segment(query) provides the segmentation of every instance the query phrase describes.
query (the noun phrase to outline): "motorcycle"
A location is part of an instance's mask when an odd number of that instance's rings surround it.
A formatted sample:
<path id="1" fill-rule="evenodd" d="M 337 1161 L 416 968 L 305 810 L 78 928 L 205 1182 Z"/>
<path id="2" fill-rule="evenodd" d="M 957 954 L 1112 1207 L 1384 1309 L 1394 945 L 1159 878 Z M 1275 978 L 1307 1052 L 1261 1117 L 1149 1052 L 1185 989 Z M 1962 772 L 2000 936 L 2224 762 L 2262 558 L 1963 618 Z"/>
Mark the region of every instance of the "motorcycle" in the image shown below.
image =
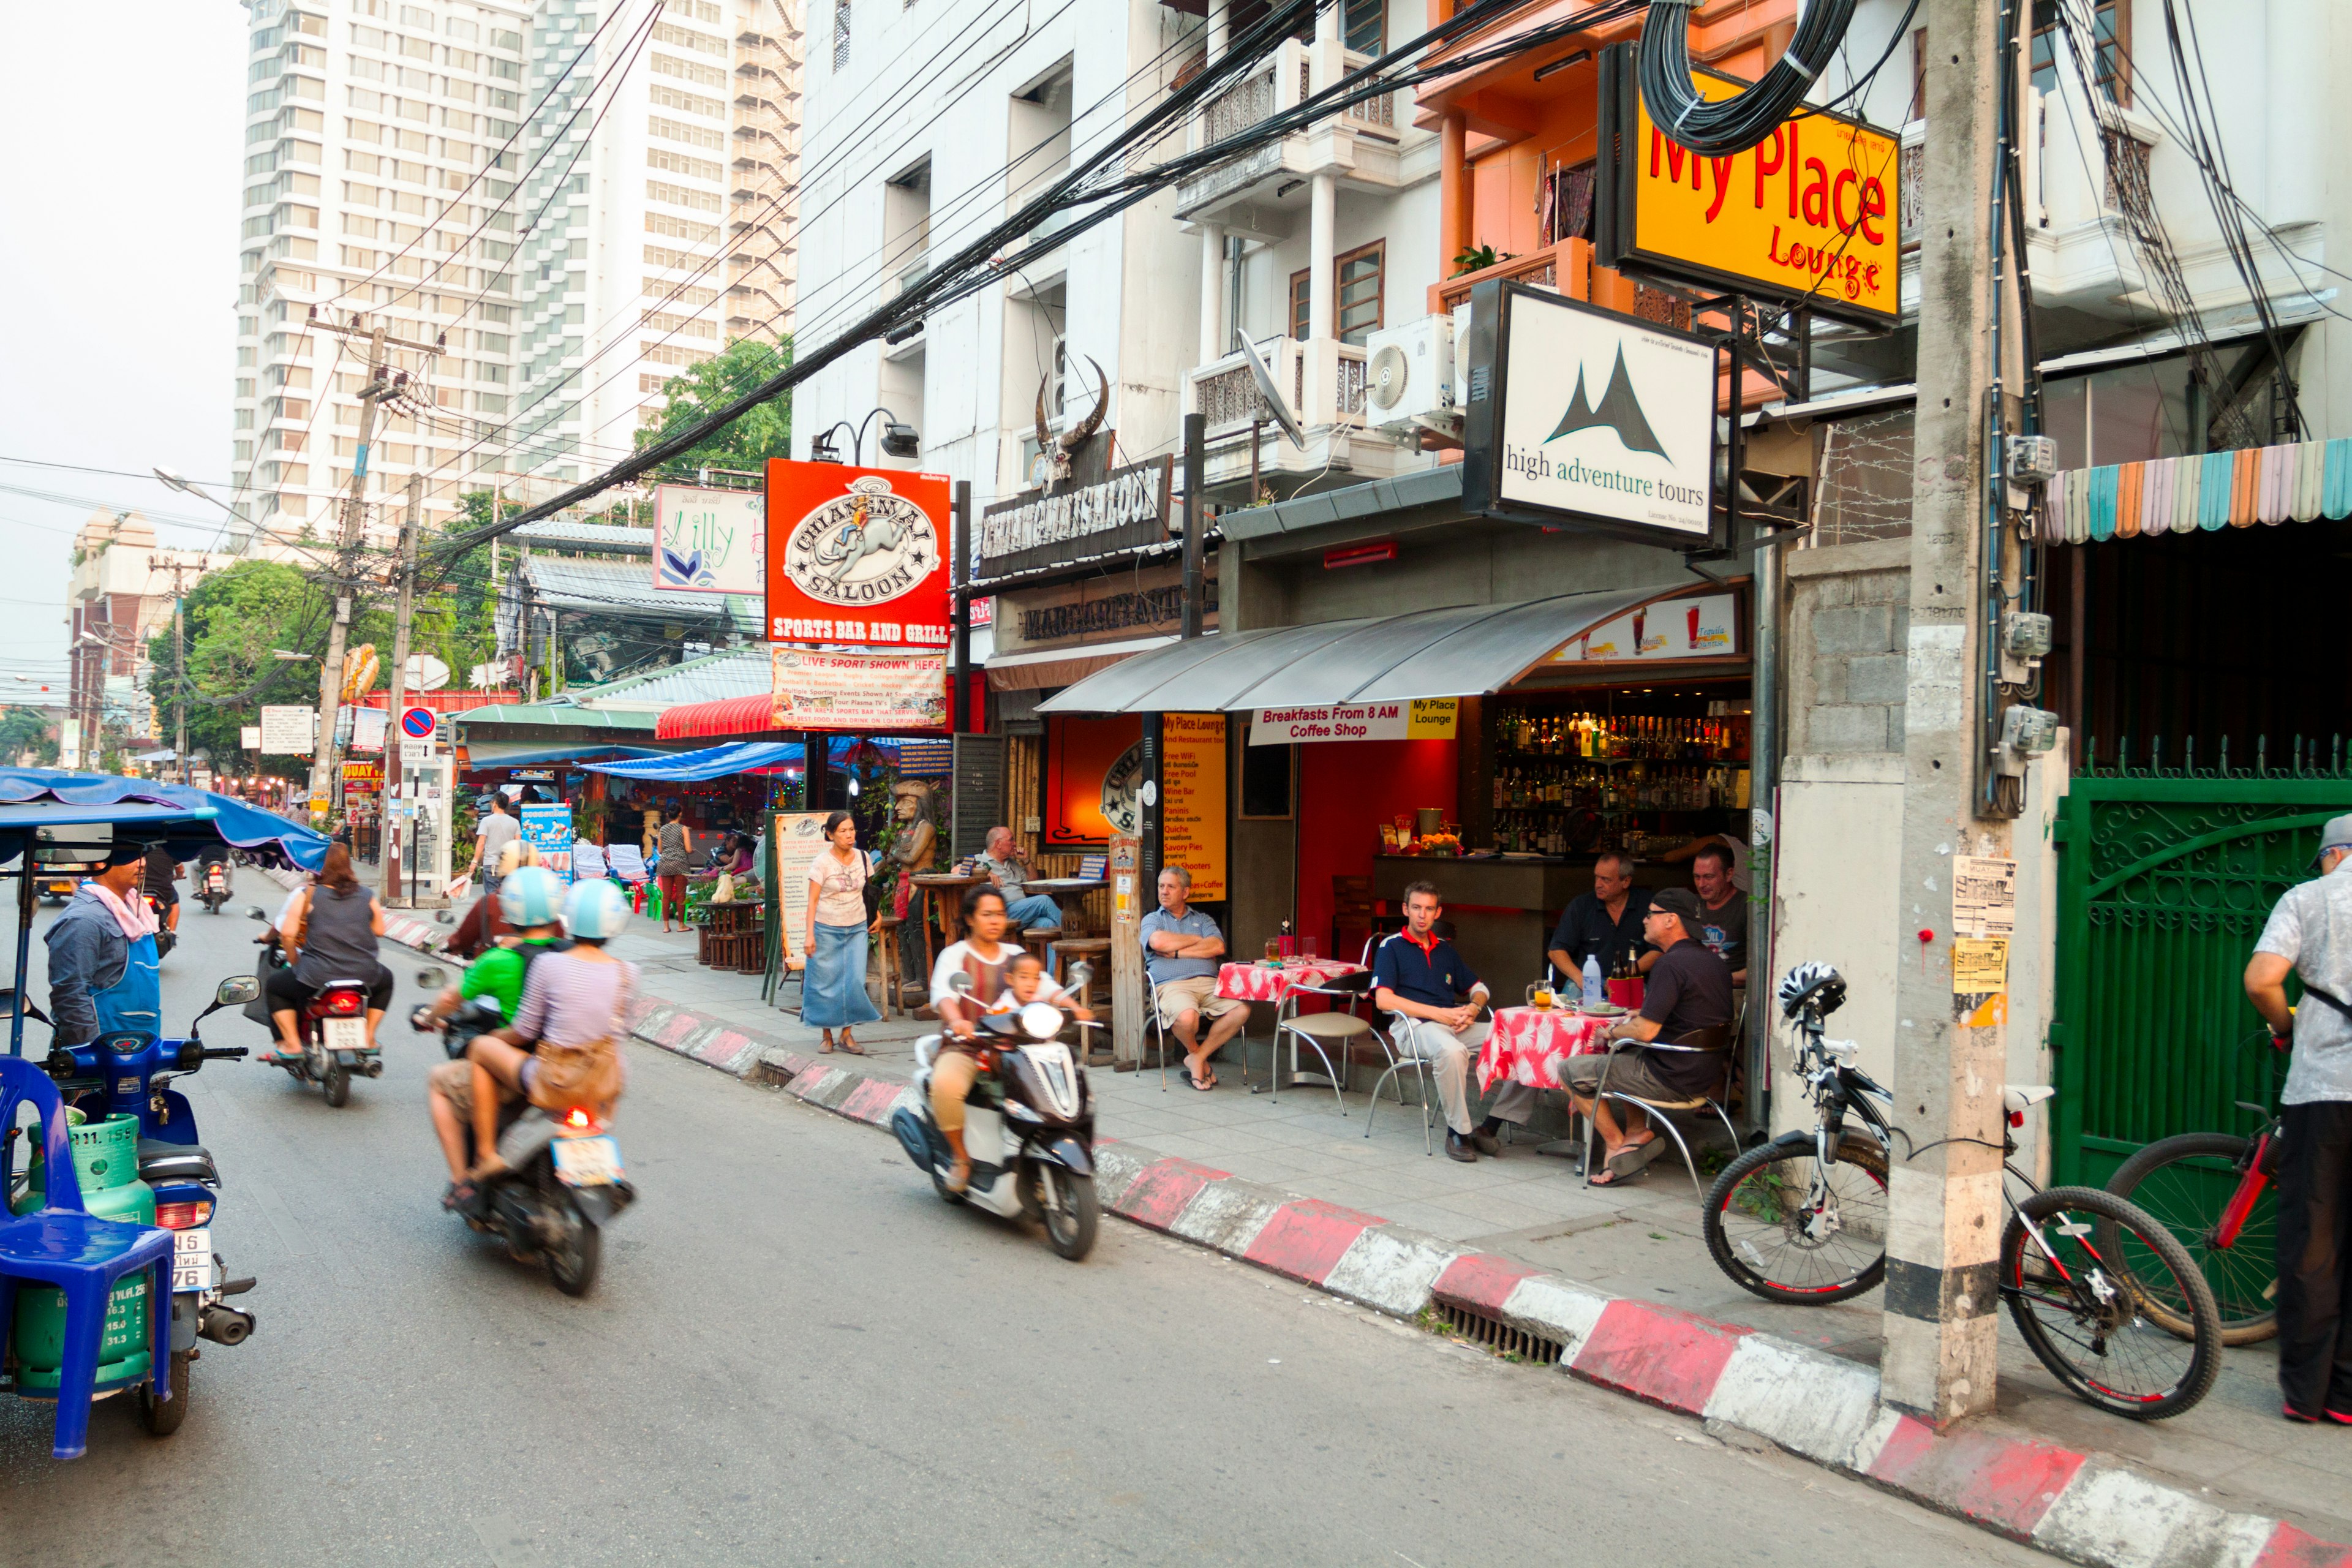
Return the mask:
<path id="1" fill-rule="evenodd" d="M 380 1077 L 383 1070 L 380 1047 L 369 1045 L 365 1019 L 369 989 L 363 979 L 343 978 L 328 981 L 297 1015 L 297 1029 L 303 1047 L 299 1055 L 286 1055 L 276 1042 L 276 1028 L 264 1005 L 262 1021 L 272 1030 L 272 1053 L 261 1059 L 285 1069 L 296 1083 L 320 1083 L 328 1106 L 339 1108 L 348 1103 L 352 1076 Z M 271 927 L 257 942 L 265 948 L 263 973 L 288 967 L 278 933 Z M 259 907 L 248 907 L 247 917 L 268 923 L 270 915 Z"/>
<path id="2" fill-rule="evenodd" d="M 636 1197 L 609 1124 L 588 1108 L 573 1107 L 553 1115 L 523 1100 L 502 1106 L 498 1152 L 509 1169 L 482 1184 L 474 1204 L 462 1213 L 471 1229 L 499 1237 L 518 1262 L 544 1262 L 556 1287 L 568 1296 L 582 1297 L 593 1288 L 601 1264 L 601 1232 Z M 475 1036 L 500 1028 L 505 1022 L 495 1000 L 485 995 L 464 1002 L 446 1020 L 434 1017 L 429 1003 L 412 1009 L 410 1024 L 418 1033 L 439 1033 L 448 1058 L 459 1059 Z M 424 970 L 417 974 L 420 986 L 437 991 L 444 980 L 438 971 Z"/>
<path id="3" fill-rule="evenodd" d="M 251 1313 L 225 1305 L 225 1300 L 254 1289 L 254 1278 L 228 1279 L 225 1259 L 211 1245 L 210 1223 L 216 1214 L 220 1180 L 214 1157 L 200 1142 L 190 1101 L 169 1084 L 213 1061 L 246 1058 L 246 1047 L 212 1048 L 200 1040 L 200 1023 L 216 1010 L 246 1003 L 259 993 L 257 980 L 248 976 L 222 981 L 213 1003 L 193 1022 L 184 1041 L 137 1032 L 110 1033 L 79 1047 L 53 1048 L 42 1063 L 67 1101 L 92 1122 L 112 1116 L 137 1117 L 137 1178 L 152 1189 L 155 1226 L 173 1232 L 168 1401 L 154 1401 L 143 1369 L 100 1394 L 131 1385 L 142 1427 L 155 1436 L 169 1436 L 183 1425 L 189 1408 L 190 1366 L 199 1356 L 196 1339 L 233 1347 L 247 1340 L 257 1324 Z M 0 1184 L 13 1200 L 20 1195 L 25 1174 L 14 1172 L 17 1130 L 9 1130 L 0 1159 Z M 55 1397 L 55 1386 L 29 1389 L 23 1368 L 12 1363 L 5 1368 L 7 1385 L 27 1397 Z M 38 1008 L 27 1004 L 25 1016 L 48 1023 Z"/>
<path id="4" fill-rule="evenodd" d="M 971 1164 L 970 1183 L 960 1195 L 950 1189 L 954 1157 L 930 1110 L 929 1088 L 944 1036 L 929 1034 L 918 1040 L 915 1105 L 897 1110 L 890 1124 L 910 1160 L 930 1175 L 943 1201 L 968 1204 L 1009 1219 L 1043 1222 L 1048 1244 L 1058 1256 L 1075 1262 L 1085 1258 L 1095 1242 L 1100 1215 L 1092 1158 L 1094 1111 L 1085 1069 L 1058 1038 L 1068 1021 L 1059 1008 L 1034 1002 L 1016 1012 L 987 1015 L 981 1021 L 980 1074 L 968 1099 L 963 1142 Z M 1069 988 L 1083 996 L 1091 973 L 1084 963 L 1074 966 Z M 957 973 L 950 982 L 960 993 L 970 989 L 968 977 Z"/>
<path id="5" fill-rule="evenodd" d="M 176 943 L 176 935 L 168 926 L 168 907 L 153 894 L 142 894 L 151 915 L 156 922 L 155 936 L 158 963 L 169 956 Z"/>
<path id="6" fill-rule="evenodd" d="M 232 895 L 231 875 L 226 862 L 218 858 L 203 862 L 199 868 L 197 896 L 211 914 L 217 915 Z"/>

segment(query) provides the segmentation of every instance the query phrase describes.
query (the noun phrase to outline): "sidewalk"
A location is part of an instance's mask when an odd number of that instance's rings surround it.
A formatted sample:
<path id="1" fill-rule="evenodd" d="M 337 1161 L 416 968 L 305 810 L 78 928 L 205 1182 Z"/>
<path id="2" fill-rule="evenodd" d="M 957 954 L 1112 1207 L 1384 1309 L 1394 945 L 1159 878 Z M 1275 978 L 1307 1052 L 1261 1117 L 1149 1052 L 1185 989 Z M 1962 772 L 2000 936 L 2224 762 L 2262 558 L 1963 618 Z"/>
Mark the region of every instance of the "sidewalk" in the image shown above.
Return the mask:
<path id="1" fill-rule="evenodd" d="M 1874 1412 L 1883 1293 L 1825 1308 L 1779 1307 L 1747 1295 L 1714 1268 L 1700 1237 L 1696 1193 L 1671 1155 L 1654 1163 L 1648 1180 L 1621 1192 L 1584 1188 L 1570 1163 L 1520 1143 L 1470 1165 L 1426 1153 L 1418 1108 L 1384 1100 L 1368 1139 L 1363 1075 L 1341 1110 L 1329 1089 L 1302 1086 L 1273 1096 L 1243 1092 L 1239 1062 L 1223 1060 L 1216 1091 L 1192 1092 L 1179 1073 L 1093 1071 L 1100 1137 L 1127 1146 L 1122 1159 L 1105 1158 L 1106 1205 L 1133 1219 L 1217 1246 L 1241 1207 L 1258 1215 L 1233 1254 L 1396 1310 L 1381 1288 L 1349 1290 L 1330 1282 L 1351 1242 L 1384 1226 L 1433 1258 L 1412 1286 L 1421 1301 L 1478 1301 L 1477 1289 L 1447 1287 L 1467 1269 L 1489 1287 L 1485 1312 L 1515 1321 L 1534 1276 L 1553 1276 L 1586 1299 L 1654 1304 L 1688 1336 L 1705 1325 L 1678 1323 L 1681 1313 L 1730 1327 L 1698 1390 L 1685 1404 L 1622 1378 L 1597 1377 L 1657 1402 L 1706 1415 L 1738 1335 L 1754 1329 L 1781 1343 L 1863 1370 Z M 2022 1521 L 1965 1501 L 1996 1460 L 1960 1461 L 1948 1497 L 1884 1473 L 1901 1432 L 1849 1467 L 1903 1491 L 2088 1563 L 2352 1564 L 2352 1554 L 2326 1542 L 2352 1541 L 2352 1434 L 2292 1426 L 2278 1418 L 2274 1358 L 2267 1345 L 2228 1350 L 2217 1385 L 2196 1410 L 2168 1422 L 2139 1424 L 2107 1415 L 2068 1395 L 2032 1357 L 2003 1314 L 1998 1413 L 1937 1444 L 1969 1454 L 1989 1444 L 2062 1467 Z M 859 1076 L 904 1083 L 911 1078 L 913 1041 L 933 1026 L 903 1016 L 856 1031 L 869 1057 L 816 1056 L 817 1032 L 761 1001 L 759 977 L 709 972 L 694 963 L 694 939 L 644 922 L 612 950 L 639 965 L 649 1016 L 639 1037 L 747 1077 L 793 1079 L 796 1094 L 863 1121 L 885 1122 L 896 1095 L 887 1083 L 857 1092 Z M 2083 1547 L 2078 1520 L 2054 1542 L 2033 1521 L 2095 1479 L 2113 1492 L 2114 1461 L 2129 1468 L 2116 1517 L 2160 1522 L 2170 1534 L 2143 1552 L 2124 1542 Z M 1338 1226 L 1317 1269 L 1265 1256 L 1267 1205 L 1293 1195 L 1314 1201 L 1284 1205 Z M 2194 1506 L 2285 1521 L 2277 1539 L 2257 1543 L 2209 1520 L 2191 1531 L 2174 1516 Z M 1592 1306 L 1578 1328 L 1534 1330 L 1566 1343 L 1579 1375 L 1589 1375 Z M 2186 1495 L 2175 1506 L 2129 1491 L 2142 1478 Z M 2291 1527 L 2318 1539 L 2284 1555 Z M 2184 1558 L 2182 1530 L 2210 1545 Z M 1264 1042 L 1258 1043 L 1252 1079 L 1263 1082 Z"/>

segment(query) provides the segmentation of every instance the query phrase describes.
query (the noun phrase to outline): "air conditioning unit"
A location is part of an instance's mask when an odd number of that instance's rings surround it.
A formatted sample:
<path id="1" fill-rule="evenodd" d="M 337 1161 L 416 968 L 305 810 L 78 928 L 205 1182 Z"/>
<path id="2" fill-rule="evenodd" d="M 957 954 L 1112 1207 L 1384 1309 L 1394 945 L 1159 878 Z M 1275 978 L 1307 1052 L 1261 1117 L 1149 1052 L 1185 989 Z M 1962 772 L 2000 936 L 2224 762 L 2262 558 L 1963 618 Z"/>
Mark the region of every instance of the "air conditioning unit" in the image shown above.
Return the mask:
<path id="1" fill-rule="evenodd" d="M 1366 418 L 1372 426 L 1397 431 L 1424 427 L 1452 433 L 1458 430 L 1461 398 L 1454 357 L 1456 319 L 1451 316 L 1434 315 L 1372 332 L 1367 342 Z"/>

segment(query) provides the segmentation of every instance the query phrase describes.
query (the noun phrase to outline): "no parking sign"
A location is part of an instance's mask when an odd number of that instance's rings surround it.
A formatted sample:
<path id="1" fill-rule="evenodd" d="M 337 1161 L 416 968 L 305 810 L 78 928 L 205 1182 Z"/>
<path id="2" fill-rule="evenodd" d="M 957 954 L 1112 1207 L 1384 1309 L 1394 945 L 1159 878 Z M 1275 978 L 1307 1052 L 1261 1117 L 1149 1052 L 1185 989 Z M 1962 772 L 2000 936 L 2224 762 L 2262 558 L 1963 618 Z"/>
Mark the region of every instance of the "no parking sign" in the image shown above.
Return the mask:
<path id="1" fill-rule="evenodd" d="M 435 710 L 420 707 L 408 707 L 402 711 L 400 721 L 401 729 L 404 735 L 413 740 L 429 740 L 434 736 L 437 723 L 437 715 Z"/>

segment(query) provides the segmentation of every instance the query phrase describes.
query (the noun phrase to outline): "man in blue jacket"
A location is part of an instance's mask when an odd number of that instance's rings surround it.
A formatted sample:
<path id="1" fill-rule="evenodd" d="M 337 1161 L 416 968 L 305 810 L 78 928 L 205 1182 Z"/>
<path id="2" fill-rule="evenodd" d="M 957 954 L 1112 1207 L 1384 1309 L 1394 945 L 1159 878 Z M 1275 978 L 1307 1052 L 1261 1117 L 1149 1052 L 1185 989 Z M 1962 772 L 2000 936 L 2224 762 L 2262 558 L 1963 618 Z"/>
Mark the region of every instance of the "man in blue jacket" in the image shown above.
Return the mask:
<path id="1" fill-rule="evenodd" d="M 155 939 L 156 921 L 140 892 L 147 855 L 144 846 L 119 840 L 110 847 L 101 869 L 80 885 L 74 899 L 46 933 L 55 1045 L 79 1046 L 107 1033 L 135 1030 L 152 1034 L 160 1031 L 160 963 Z"/>

